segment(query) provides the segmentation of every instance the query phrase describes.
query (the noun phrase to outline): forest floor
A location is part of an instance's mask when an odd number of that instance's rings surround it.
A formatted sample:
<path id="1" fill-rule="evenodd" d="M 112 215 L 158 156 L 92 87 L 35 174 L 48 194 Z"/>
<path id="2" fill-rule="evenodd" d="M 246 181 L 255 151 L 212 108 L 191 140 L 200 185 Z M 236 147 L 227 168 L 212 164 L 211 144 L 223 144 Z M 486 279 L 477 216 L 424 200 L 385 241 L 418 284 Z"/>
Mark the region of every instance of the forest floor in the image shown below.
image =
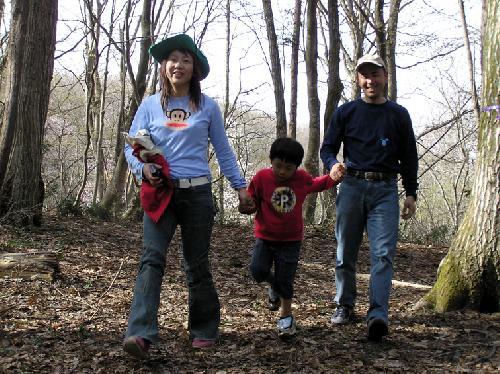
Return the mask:
<path id="1" fill-rule="evenodd" d="M 0 277 L 0 373 L 312 373 L 401 372 L 430 373 L 498 373 L 500 369 L 500 314 L 480 314 L 470 311 L 437 314 L 430 312 L 414 312 L 413 307 L 433 283 L 440 260 L 445 256 L 447 248 L 402 244 L 398 248 L 390 310 L 390 335 L 379 344 L 366 340 L 367 278 L 369 263 L 367 247 L 360 251 L 359 266 L 357 320 L 353 325 L 333 326 L 329 322 L 332 311 L 334 244 L 331 229 L 314 227 L 307 229 L 295 285 L 296 295 L 293 306 L 298 325 L 298 334 L 293 340 L 286 342 L 279 340 L 275 329 L 277 314 L 267 309 L 266 287 L 252 281 L 248 268 L 253 239 L 251 227 L 233 225 L 215 226 L 212 244 L 212 268 L 222 307 L 221 337 L 217 347 L 195 351 L 190 345 L 185 327 L 187 318 L 187 294 L 177 236 L 170 249 L 159 314 L 160 342 L 152 347 L 150 359 L 141 362 L 128 357 L 121 349 L 141 247 L 141 223 L 104 222 L 81 218 L 56 219 L 48 217 L 42 227 L 29 230 L 0 225 L 0 252 L 55 252 L 60 260 L 61 275 L 53 282 Z"/>

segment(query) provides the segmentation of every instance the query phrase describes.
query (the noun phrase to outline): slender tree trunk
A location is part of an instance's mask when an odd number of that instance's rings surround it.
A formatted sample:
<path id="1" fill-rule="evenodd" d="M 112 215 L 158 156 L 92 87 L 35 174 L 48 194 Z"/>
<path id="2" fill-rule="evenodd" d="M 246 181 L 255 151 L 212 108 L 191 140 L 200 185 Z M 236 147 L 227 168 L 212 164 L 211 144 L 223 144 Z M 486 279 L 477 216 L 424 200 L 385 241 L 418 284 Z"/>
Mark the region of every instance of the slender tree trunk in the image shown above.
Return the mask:
<path id="1" fill-rule="evenodd" d="M 327 130 L 333 113 L 338 106 L 343 89 L 343 85 L 340 76 L 340 58 L 341 42 L 339 28 L 339 7 L 338 0 L 328 0 L 328 25 L 329 37 L 328 60 L 327 96 L 326 100 L 323 128 L 325 134 Z M 326 212 L 325 216 L 328 221 L 333 221 L 335 214 L 335 206 L 334 202 L 336 197 L 337 188 L 333 188 L 324 193 L 324 209 Z M 329 170 L 324 169 L 324 173 L 328 173 Z"/>
<path id="2" fill-rule="evenodd" d="M 304 164 L 306 169 L 312 176 L 319 176 L 319 158 L 318 154 L 320 142 L 320 104 L 318 94 L 318 81 L 317 60 L 318 56 L 317 47 L 317 0 L 307 0 L 307 30 L 306 53 L 306 64 L 308 97 L 309 119 L 309 137 L 306 158 Z M 317 193 L 308 196 L 304 204 L 305 214 L 305 221 L 310 224 L 314 222 L 315 208 L 316 207 Z"/>
<path id="3" fill-rule="evenodd" d="M 301 16 L 302 8 L 302 4 L 301 0 L 296 0 L 295 2 L 293 26 L 292 42 L 291 47 L 291 83 L 290 102 L 289 135 L 291 138 L 296 139 L 297 102 L 298 84 L 298 55 L 300 43 Z"/>
<path id="4" fill-rule="evenodd" d="M 276 108 L 276 131 L 277 137 L 286 137 L 287 133 L 286 110 L 285 104 L 283 83 L 281 75 L 281 68 L 277 38 L 275 30 L 272 8 L 270 0 L 262 0 L 267 32 L 270 56 L 271 64 L 271 72 L 273 83 Z"/>
<path id="5" fill-rule="evenodd" d="M 225 91 L 224 102 L 223 115 L 224 125 L 227 129 L 227 124 L 229 112 L 229 103 L 230 71 L 230 63 L 231 41 L 231 10 L 230 6 L 231 0 L 226 0 L 226 38 L 225 61 Z M 220 168 L 219 169 L 218 191 L 219 193 L 218 200 L 219 200 L 218 204 L 219 212 L 218 210 L 219 222 L 221 224 L 223 224 L 225 220 L 224 187 L 224 177 Z"/>
<path id="6" fill-rule="evenodd" d="M 498 62 L 500 54 L 500 2 L 492 0 L 483 0 L 482 49 L 482 105 L 486 111 L 482 112 L 479 125 L 478 152 L 475 177 L 471 200 L 457 234 L 452 243 L 448 253 L 440 265 L 436 282 L 431 290 L 419 303 L 417 307 L 430 307 L 442 312 L 462 308 L 467 306 L 482 312 L 500 312 L 500 239 L 500 140 L 498 112 L 500 101 Z M 495 106 L 496 110 L 489 111 Z"/>
<path id="7" fill-rule="evenodd" d="M 53 72 L 57 16 L 57 0 L 37 1 L 17 1 L 12 1 L 12 19 L 11 39 L 9 46 L 9 67 L 6 88 L 12 90 L 6 95 L 7 103 L 2 122 L 1 150 L 2 164 L 8 159 L 7 169 L 0 170 L 0 217 L 10 215 L 9 220 L 22 225 L 41 225 L 42 206 L 44 195 L 43 183 L 41 176 L 42 142 L 47 114 L 50 91 L 50 84 Z"/>
<path id="8" fill-rule="evenodd" d="M 468 30 L 465 13 L 463 0 L 458 0 L 459 9 L 463 27 L 464 35 L 464 43 L 466 50 L 468 65 L 468 69 L 471 88 L 471 94 L 473 102 L 473 105 L 477 121 L 479 124 L 480 117 L 479 98 L 478 100 L 477 89 L 475 79 L 474 68 L 474 64 L 471 51 L 469 35 Z"/>
<path id="9" fill-rule="evenodd" d="M 397 35 L 398 15 L 400 10 L 401 0 L 390 0 L 390 6 L 389 15 L 386 28 L 384 17 L 383 9 L 384 5 L 384 0 L 376 0 L 374 13 L 375 23 L 376 45 L 380 56 L 386 64 L 388 76 L 388 82 L 386 90 L 386 94 L 389 100 L 397 101 L 397 88 L 396 65 L 395 61 L 396 57 L 395 52 L 396 49 Z"/>

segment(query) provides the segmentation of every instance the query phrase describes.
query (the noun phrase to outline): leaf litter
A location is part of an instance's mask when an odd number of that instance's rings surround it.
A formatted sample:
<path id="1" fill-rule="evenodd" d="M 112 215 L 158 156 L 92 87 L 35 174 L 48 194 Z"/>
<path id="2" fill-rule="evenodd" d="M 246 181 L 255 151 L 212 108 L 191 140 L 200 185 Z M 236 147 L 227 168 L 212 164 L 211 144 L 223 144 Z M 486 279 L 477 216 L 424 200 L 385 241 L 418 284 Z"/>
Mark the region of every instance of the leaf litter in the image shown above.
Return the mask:
<path id="1" fill-rule="evenodd" d="M 187 295 L 179 234 L 175 236 L 168 253 L 159 312 L 160 342 L 152 346 L 150 359 L 140 362 L 129 357 L 123 352 L 121 344 L 126 325 L 142 244 L 142 228 L 139 222 L 104 222 L 83 218 L 62 219 L 48 217 L 42 227 L 26 230 L 8 226 L 0 226 L 0 252 L 51 252 L 57 254 L 62 274 L 54 281 L 26 280 L 9 277 L 0 278 L 0 373 L 309 373 L 404 372 L 427 373 L 457 372 L 498 373 L 500 369 L 500 314 L 481 314 L 468 310 L 439 314 L 431 312 L 414 312 L 413 307 L 435 280 L 437 266 L 448 250 L 444 247 L 433 247 L 401 243 L 398 248 L 390 310 L 390 336 L 381 343 L 367 342 L 364 316 L 367 310 L 369 254 L 365 244 L 360 251 L 358 265 L 358 291 L 357 320 L 351 325 L 337 327 L 328 323 L 333 309 L 335 244 L 331 227 L 307 227 L 296 279 L 293 311 L 298 324 L 298 335 L 290 341 L 279 341 L 275 328 L 278 313 L 267 310 L 267 288 L 253 281 L 248 270 L 253 242 L 252 227 L 233 224 L 215 225 L 212 239 L 211 260 L 214 278 L 221 302 L 221 338 L 216 348 L 195 351 L 190 347 L 187 330 Z"/>

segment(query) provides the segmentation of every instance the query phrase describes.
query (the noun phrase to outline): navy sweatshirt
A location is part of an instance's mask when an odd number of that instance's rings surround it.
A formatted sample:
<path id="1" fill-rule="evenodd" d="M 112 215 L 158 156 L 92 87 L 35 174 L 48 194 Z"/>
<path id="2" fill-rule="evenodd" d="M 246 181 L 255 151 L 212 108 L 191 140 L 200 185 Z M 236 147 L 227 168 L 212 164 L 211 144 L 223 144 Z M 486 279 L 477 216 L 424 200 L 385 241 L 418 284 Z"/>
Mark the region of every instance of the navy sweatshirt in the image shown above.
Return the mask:
<path id="1" fill-rule="evenodd" d="M 343 158 L 347 169 L 362 171 L 392 172 L 401 174 L 403 186 L 407 196 L 411 195 L 416 198 L 418 162 L 416 142 L 409 113 L 404 107 L 388 100 L 383 104 L 371 104 L 364 102 L 361 98 L 342 105 L 335 111 L 331 120 L 320 151 L 320 156 L 326 168 L 330 171 L 334 164 L 339 162 L 336 157 L 343 142 Z"/>

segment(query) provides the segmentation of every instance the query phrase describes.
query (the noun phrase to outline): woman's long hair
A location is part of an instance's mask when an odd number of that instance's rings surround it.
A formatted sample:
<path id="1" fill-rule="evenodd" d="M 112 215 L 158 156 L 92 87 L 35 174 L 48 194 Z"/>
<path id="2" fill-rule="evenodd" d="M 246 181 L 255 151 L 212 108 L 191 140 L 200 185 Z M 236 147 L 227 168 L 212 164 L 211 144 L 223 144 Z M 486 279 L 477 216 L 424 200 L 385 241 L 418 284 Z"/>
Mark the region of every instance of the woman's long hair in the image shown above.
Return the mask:
<path id="1" fill-rule="evenodd" d="M 200 82 L 201 72 L 198 60 L 194 54 L 190 51 L 185 49 L 178 49 L 181 53 L 189 54 L 193 60 L 193 73 L 190 82 L 189 92 L 190 100 L 190 110 L 196 111 L 200 108 L 202 95 Z M 166 73 L 166 69 L 167 59 L 164 59 L 160 65 L 160 75 L 161 97 L 161 104 L 165 114 L 167 111 L 168 103 L 173 91 L 172 85 L 168 79 Z"/>

